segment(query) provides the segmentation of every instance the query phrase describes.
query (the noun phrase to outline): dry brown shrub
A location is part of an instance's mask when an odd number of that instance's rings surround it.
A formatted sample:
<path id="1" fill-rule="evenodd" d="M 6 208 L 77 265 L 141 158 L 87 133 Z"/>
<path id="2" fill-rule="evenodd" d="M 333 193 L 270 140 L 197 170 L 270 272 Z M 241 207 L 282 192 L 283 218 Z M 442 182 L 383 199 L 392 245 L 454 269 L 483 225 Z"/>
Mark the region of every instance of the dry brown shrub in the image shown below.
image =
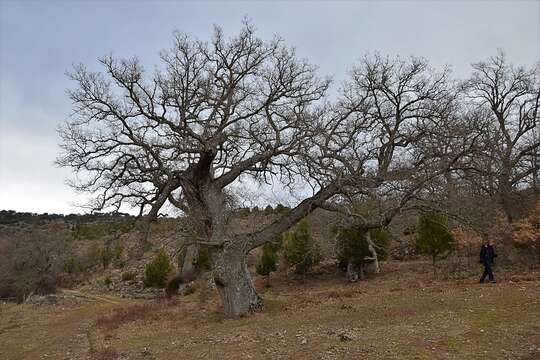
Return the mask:
<path id="1" fill-rule="evenodd" d="M 512 240 L 514 245 L 521 250 L 522 254 L 533 261 L 538 265 L 540 262 L 540 202 L 538 202 L 530 213 L 530 215 L 513 224 L 512 231 Z"/>
<path id="2" fill-rule="evenodd" d="M 519 245 L 534 244 L 540 242 L 540 201 L 533 209 L 530 215 L 519 221 L 513 224 L 513 236 L 512 238 L 515 243 Z"/>
<path id="3" fill-rule="evenodd" d="M 55 292 L 61 281 L 61 275 L 64 262 L 66 237 L 62 233 L 54 234 L 39 228 L 23 229 L 13 229 L 9 232 L 4 233 L 0 241 L 0 298 L 13 298 L 20 302 L 25 300 L 31 294 L 43 295 Z"/>
<path id="4" fill-rule="evenodd" d="M 451 230 L 452 234 L 454 238 L 456 249 L 459 252 L 466 252 L 470 249 L 479 247 L 482 241 L 481 237 L 474 231 L 463 227 L 458 227 Z"/>
<path id="5" fill-rule="evenodd" d="M 158 320 L 167 314 L 163 313 L 171 307 L 178 305 L 178 300 L 161 299 L 137 304 L 126 305 L 112 310 L 111 313 L 99 316 L 96 320 L 95 325 L 105 331 L 112 331 L 127 323 L 142 320 L 147 320 L 151 319 Z"/>

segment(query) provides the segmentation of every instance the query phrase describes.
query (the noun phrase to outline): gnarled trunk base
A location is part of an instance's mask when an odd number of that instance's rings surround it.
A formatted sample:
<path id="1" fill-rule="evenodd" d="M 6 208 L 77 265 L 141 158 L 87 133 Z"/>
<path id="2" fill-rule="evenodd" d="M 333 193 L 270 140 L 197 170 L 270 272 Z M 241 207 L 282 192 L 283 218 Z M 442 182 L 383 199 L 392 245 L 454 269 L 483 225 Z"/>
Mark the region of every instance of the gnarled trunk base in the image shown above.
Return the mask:
<path id="1" fill-rule="evenodd" d="M 253 312 L 261 311 L 263 308 L 263 302 L 257 293 L 253 285 L 249 271 L 245 262 L 246 255 L 242 250 L 228 248 L 214 249 L 211 254 L 214 266 L 214 280 L 220 296 L 225 316 L 234 318 L 246 315 Z"/>

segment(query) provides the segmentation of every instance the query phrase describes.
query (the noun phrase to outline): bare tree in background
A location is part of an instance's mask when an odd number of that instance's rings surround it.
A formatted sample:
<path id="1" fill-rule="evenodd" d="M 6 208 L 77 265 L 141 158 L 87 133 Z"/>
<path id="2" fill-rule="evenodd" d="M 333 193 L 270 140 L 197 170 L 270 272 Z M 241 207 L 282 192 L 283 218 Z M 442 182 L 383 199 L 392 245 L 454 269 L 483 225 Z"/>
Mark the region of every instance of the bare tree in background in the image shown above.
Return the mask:
<path id="1" fill-rule="evenodd" d="M 499 201 L 510 223 L 516 218 L 519 200 L 516 196 L 516 190 L 525 184 L 532 185 L 537 178 L 539 167 L 537 159 L 540 142 L 538 135 L 538 113 L 540 105 L 540 74 L 538 68 L 527 69 L 523 67 L 517 67 L 509 63 L 501 51 L 497 56 L 491 57 L 488 61 L 473 64 L 473 76 L 463 84 L 465 95 L 470 101 L 469 105 L 486 119 L 482 141 L 484 146 L 471 161 L 469 170 L 470 178 L 488 194 Z"/>
<path id="2" fill-rule="evenodd" d="M 247 23 L 235 38 L 225 39 L 220 29 L 216 28 L 212 41 L 207 44 L 177 33 L 173 49 L 160 55 L 165 67 L 148 77 L 137 59 L 119 60 L 109 56 L 100 60 L 107 74 L 88 71 L 83 65 L 76 66 L 70 76 L 79 86 L 69 94 L 74 104 L 74 114 L 61 130 L 63 153 L 57 161 L 60 165 L 72 167 L 76 171 L 78 180 L 71 183 L 75 188 L 95 194 L 94 209 L 119 209 L 126 205 L 138 207 L 141 214 L 152 220 L 167 202 L 182 210 L 196 226 L 192 243 L 208 245 L 215 280 L 226 316 L 234 317 L 261 309 L 263 304 L 253 286 L 245 261 L 248 251 L 273 240 L 316 208 L 333 206 L 340 199 L 371 194 L 375 192 L 403 194 L 402 202 L 422 188 L 423 179 L 432 175 L 433 168 L 444 171 L 455 158 L 422 151 L 421 141 L 447 119 L 446 109 L 451 102 L 446 72 L 438 74 L 431 70 L 423 60 L 397 61 L 375 56 L 353 71 L 351 81 L 344 87 L 340 101 L 330 105 L 324 97 L 330 81 L 316 77 L 315 67 L 300 59 L 278 39 L 266 42 L 256 37 L 251 26 Z M 227 228 L 230 212 L 228 189 L 241 179 L 251 179 L 271 182 L 278 181 L 287 186 L 300 181 L 311 187 L 312 194 L 274 222 L 254 232 L 239 233 Z M 376 222 L 389 218 L 390 212 L 377 217 Z"/>
<path id="3" fill-rule="evenodd" d="M 343 111 L 354 109 L 359 103 L 363 104 L 361 111 L 355 110 L 351 111 L 350 117 L 359 116 L 365 128 L 356 135 L 365 140 L 361 147 L 367 157 L 363 168 L 374 173 L 372 186 L 365 186 L 347 194 L 338 204 L 323 204 L 326 209 L 340 212 L 346 215 L 344 221 L 353 223 L 365 231 L 388 226 L 394 217 L 406 211 L 418 211 L 426 208 L 441 207 L 433 197 L 433 187 L 440 191 L 440 184 L 452 178 L 452 173 L 461 160 L 472 152 L 479 133 L 466 124 L 467 120 L 460 116 L 456 102 L 457 90 L 449 78 L 450 73 L 448 69 L 438 72 L 433 70 L 425 59 L 413 57 L 407 59 L 386 57 L 375 54 L 363 58 L 352 70 L 350 79 L 344 87 L 339 108 Z M 370 246 L 373 259 L 377 259 L 377 247 L 371 241 Z"/>

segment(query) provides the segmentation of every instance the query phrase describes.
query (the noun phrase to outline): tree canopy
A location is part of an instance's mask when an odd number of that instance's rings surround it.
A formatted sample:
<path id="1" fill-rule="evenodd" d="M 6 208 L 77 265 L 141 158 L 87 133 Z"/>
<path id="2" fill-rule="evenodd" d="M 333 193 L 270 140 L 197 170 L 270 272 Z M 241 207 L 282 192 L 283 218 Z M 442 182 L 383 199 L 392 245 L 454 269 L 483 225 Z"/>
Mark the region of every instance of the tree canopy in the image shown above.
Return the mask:
<path id="1" fill-rule="evenodd" d="M 133 206 L 151 222 L 163 206 L 169 204 L 181 210 L 191 221 L 193 245 L 207 246 L 214 268 L 215 278 L 227 315 L 236 316 L 261 307 L 262 303 L 252 286 L 245 264 L 245 256 L 248 251 L 273 240 L 318 207 L 351 214 L 351 204 L 366 199 L 384 200 L 370 218 L 358 217 L 364 229 L 383 227 L 411 201 L 425 197 L 427 188 L 446 175 L 474 145 L 479 133 L 465 126 L 456 100 L 458 89 L 450 78 L 448 69 L 435 70 L 423 58 L 389 58 L 376 53 L 366 56 L 352 67 L 347 80 L 339 87 L 337 100 L 326 95 L 332 81 L 318 75 L 316 66 L 301 58 L 278 37 L 268 40 L 258 38 L 252 25 L 245 23 L 237 36 L 227 38 L 217 26 L 209 43 L 175 32 L 172 48 L 160 54 L 161 64 L 151 73 L 135 58 L 118 59 L 111 55 L 101 58 L 102 72 L 89 71 L 85 65 L 76 65 L 68 75 L 77 86 L 68 93 L 73 102 L 73 113 L 60 130 L 63 152 L 57 160 L 59 165 L 71 167 L 77 173 L 71 184 L 76 190 L 91 192 L 94 200 L 90 205 L 93 210 L 116 209 Z M 249 232 L 233 233 L 228 227 L 234 201 L 230 187 L 246 179 L 281 185 L 292 190 L 297 183 L 310 190 L 288 211 L 280 213 L 274 221 Z"/>

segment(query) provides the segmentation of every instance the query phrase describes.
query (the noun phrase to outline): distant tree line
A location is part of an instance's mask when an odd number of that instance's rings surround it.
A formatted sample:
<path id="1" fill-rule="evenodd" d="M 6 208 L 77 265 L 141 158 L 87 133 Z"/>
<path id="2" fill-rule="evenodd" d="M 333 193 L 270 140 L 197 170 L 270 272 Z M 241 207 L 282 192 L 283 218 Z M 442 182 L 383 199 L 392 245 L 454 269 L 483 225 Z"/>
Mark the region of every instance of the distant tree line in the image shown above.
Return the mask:
<path id="1" fill-rule="evenodd" d="M 12 210 L 0 210 L 0 224 L 6 225 L 19 223 L 34 224 L 42 223 L 57 220 L 61 220 L 67 223 L 75 224 L 76 223 L 87 223 L 91 222 L 115 219 L 124 219 L 133 218 L 133 216 L 129 214 L 117 212 L 112 212 L 98 213 L 96 212 L 88 214 L 69 214 L 41 213 L 19 212 Z"/>

